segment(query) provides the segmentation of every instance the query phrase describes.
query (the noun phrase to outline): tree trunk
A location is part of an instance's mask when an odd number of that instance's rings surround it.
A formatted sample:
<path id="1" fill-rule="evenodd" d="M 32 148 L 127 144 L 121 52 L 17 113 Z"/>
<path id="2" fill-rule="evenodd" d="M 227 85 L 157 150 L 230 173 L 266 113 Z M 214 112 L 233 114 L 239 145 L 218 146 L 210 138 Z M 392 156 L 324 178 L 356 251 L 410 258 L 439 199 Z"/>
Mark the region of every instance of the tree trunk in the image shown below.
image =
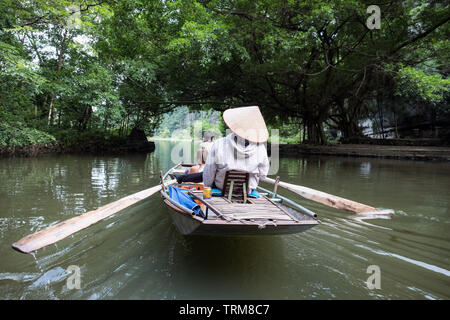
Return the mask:
<path id="1" fill-rule="evenodd" d="M 322 144 L 320 145 L 326 144 L 326 138 L 324 133 L 322 124 L 320 121 L 311 119 L 307 119 L 305 122 L 305 126 L 307 130 L 307 143 L 310 144 Z"/>
<path id="2" fill-rule="evenodd" d="M 380 126 L 382 139 L 386 138 L 385 137 L 384 128 L 384 118 L 382 105 L 380 108 L 380 104 L 379 102 L 381 98 L 380 99 L 380 95 L 379 91 L 377 92 L 376 101 L 377 107 L 379 115 Z"/>
<path id="3" fill-rule="evenodd" d="M 361 129 L 358 124 L 360 117 L 360 113 L 362 106 L 362 102 L 359 100 L 344 99 L 346 100 L 336 102 L 338 106 L 339 113 L 337 125 L 342 134 L 344 141 L 354 137 L 358 137 L 362 135 Z"/>
<path id="4" fill-rule="evenodd" d="M 60 49 L 58 54 L 57 67 L 57 73 L 59 73 L 60 72 L 62 67 L 65 49 L 66 42 L 68 31 L 68 29 L 65 29 L 61 43 Z M 54 121 L 55 111 L 55 98 L 53 97 L 51 98 L 49 114 L 48 125 L 53 125 Z"/>
<path id="5" fill-rule="evenodd" d="M 48 126 L 53 125 L 54 109 L 54 99 L 52 96 L 49 107 L 48 122 Z"/>

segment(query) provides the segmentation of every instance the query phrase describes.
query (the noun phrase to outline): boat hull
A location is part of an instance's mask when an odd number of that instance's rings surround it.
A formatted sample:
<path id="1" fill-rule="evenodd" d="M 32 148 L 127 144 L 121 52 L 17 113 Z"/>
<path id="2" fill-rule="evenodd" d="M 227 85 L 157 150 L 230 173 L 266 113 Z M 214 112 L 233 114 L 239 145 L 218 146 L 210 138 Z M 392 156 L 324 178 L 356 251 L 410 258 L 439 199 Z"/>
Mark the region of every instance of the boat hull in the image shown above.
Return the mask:
<path id="1" fill-rule="evenodd" d="M 204 220 L 196 216 L 193 216 L 172 205 L 168 200 L 163 200 L 168 209 L 169 214 L 175 226 L 180 233 L 184 235 L 218 235 L 223 236 L 250 235 L 254 236 L 259 235 L 276 235 L 291 234 L 303 232 L 315 226 L 321 222 L 318 221 L 302 221 L 296 222 L 292 221 L 266 222 L 265 224 L 254 222 L 249 222 L 243 223 L 239 221 L 211 220 Z"/>

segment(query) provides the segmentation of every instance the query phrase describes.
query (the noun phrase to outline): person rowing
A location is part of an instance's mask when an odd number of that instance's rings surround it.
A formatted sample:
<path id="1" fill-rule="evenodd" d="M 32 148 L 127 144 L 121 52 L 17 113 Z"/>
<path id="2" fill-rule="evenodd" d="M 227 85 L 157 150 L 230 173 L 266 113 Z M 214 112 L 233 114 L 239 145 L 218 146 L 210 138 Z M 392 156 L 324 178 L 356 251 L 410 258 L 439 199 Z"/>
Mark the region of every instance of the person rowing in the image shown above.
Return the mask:
<path id="1" fill-rule="evenodd" d="M 269 134 L 263 117 L 258 106 L 251 106 L 224 110 L 223 118 L 225 123 L 231 131 L 228 135 L 215 141 L 209 153 L 204 167 L 202 172 L 180 175 L 174 175 L 178 183 L 187 182 L 203 182 L 205 187 L 210 187 L 222 190 L 226 172 L 230 170 L 237 170 L 249 173 L 249 189 L 248 191 L 250 195 L 258 195 L 256 190 L 260 178 L 267 176 L 270 167 L 266 148 L 264 144 L 268 139 Z"/>
<path id="2" fill-rule="evenodd" d="M 250 106 L 231 109 L 226 110 L 223 114 L 224 121 L 231 131 L 228 135 L 216 141 L 213 145 L 206 162 L 202 175 L 204 186 L 214 188 L 223 189 L 226 172 L 230 170 L 237 170 L 249 173 L 249 182 L 248 191 L 250 195 L 258 195 L 256 190 L 260 178 L 267 176 L 270 167 L 266 148 L 264 143 L 268 140 L 269 134 L 263 117 L 258 106 Z"/>

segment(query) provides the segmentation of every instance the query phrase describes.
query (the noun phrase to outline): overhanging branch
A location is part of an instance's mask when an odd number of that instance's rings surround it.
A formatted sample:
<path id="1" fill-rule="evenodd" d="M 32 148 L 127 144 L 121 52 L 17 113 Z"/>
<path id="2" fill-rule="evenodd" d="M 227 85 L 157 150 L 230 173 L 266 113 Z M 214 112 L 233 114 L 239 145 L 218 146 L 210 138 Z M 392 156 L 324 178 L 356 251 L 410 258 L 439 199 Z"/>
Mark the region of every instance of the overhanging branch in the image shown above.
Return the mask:
<path id="1" fill-rule="evenodd" d="M 417 35 L 414 37 L 404 42 L 392 51 L 391 50 L 390 55 L 394 54 L 403 48 L 425 37 L 441 26 L 448 22 L 450 18 L 449 16 L 442 20 L 422 33 Z"/>

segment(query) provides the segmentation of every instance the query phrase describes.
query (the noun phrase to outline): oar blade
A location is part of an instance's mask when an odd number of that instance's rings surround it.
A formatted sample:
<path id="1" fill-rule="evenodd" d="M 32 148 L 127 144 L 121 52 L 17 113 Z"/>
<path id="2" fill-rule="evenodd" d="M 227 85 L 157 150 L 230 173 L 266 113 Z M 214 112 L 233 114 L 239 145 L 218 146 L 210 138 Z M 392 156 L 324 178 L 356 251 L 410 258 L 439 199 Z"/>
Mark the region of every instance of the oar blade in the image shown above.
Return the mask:
<path id="1" fill-rule="evenodd" d="M 144 190 L 103 206 L 97 209 L 55 224 L 37 232 L 29 235 L 12 244 L 12 248 L 23 253 L 29 253 L 55 243 L 112 215 L 148 197 L 161 190 L 162 186 L 160 185 Z M 175 179 L 166 184 L 166 185 L 174 183 Z"/>
<path id="2" fill-rule="evenodd" d="M 332 195 L 321 191 L 316 190 L 306 187 L 283 182 L 279 182 L 278 185 L 305 198 L 334 208 L 351 212 L 359 214 L 370 212 L 370 214 L 379 214 L 386 215 L 393 214 L 393 210 L 378 210 L 377 208 L 370 206 L 351 200 Z M 275 180 L 266 177 L 261 179 L 261 181 L 267 182 L 275 185 Z"/>
<path id="3" fill-rule="evenodd" d="M 122 200 L 122 199 L 107 205 L 96 210 L 87 212 L 83 214 L 61 222 L 34 233 L 23 238 L 12 245 L 12 247 L 18 251 L 25 253 L 29 253 L 59 241 L 81 230 L 86 228 L 95 223 L 118 212 L 140 200 L 141 199 L 130 199 Z"/>

